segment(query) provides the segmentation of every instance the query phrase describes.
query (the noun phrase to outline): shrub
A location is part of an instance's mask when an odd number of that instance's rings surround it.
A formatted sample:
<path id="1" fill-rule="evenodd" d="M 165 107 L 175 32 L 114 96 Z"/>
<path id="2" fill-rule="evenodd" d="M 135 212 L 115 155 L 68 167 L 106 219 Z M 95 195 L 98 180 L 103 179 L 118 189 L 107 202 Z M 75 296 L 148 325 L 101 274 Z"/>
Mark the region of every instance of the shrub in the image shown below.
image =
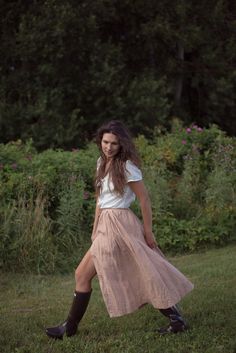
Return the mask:
<path id="1" fill-rule="evenodd" d="M 75 265 L 90 241 L 95 205 L 93 182 L 98 152 L 95 144 L 90 142 L 84 150 L 63 151 L 50 149 L 38 154 L 30 141 L 25 144 L 19 141 L 0 146 L 0 195 L 1 199 L 0 214 L 0 266 L 4 269 L 10 269 L 16 271 L 33 271 L 39 273 L 51 273 L 57 271 L 65 271 Z M 143 136 L 136 137 L 135 142 L 143 162 L 142 168 L 144 179 L 152 201 L 153 217 L 153 229 L 158 242 L 163 249 L 174 253 L 192 251 L 211 245 L 222 245 L 235 239 L 234 231 L 236 222 L 235 138 L 227 136 L 215 126 L 203 129 L 195 124 L 184 128 L 179 121 L 174 119 L 171 131 L 164 134 L 154 128 L 153 138 L 148 140 Z M 131 207 L 141 217 L 141 211 L 137 201 Z"/>
<path id="2" fill-rule="evenodd" d="M 82 251 L 87 245 L 92 227 L 92 216 L 94 212 L 93 181 L 97 156 L 97 151 L 94 144 L 90 144 L 85 151 L 75 150 L 71 151 L 47 150 L 41 153 L 36 153 L 32 146 L 31 142 L 25 145 L 20 141 L 0 146 L 0 178 L 1 182 L 0 195 L 2 201 L 0 209 L 1 228 L 0 237 L 1 268 L 23 271 L 31 271 L 42 273 L 68 269 L 81 255 Z"/>
<path id="3" fill-rule="evenodd" d="M 221 245 L 235 238 L 234 230 L 236 222 L 235 177 L 235 139 L 227 136 L 214 125 L 207 129 L 193 124 L 188 127 L 183 127 L 179 121 L 174 119 L 171 133 L 159 134 L 158 130 L 154 131 L 153 138 L 150 142 L 142 136 L 135 140 L 143 160 L 144 174 L 153 205 L 153 227 L 158 241 L 164 249 L 175 251 L 194 250 L 208 244 Z"/>
<path id="4" fill-rule="evenodd" d="M 54 272 L 57 253 L 56 248 L 53 243 L 52 234 L 52 220 L 45 213 L 47 206 L 47 199 L 43 196 L 43 192 L 39 190 L 35 199 L 32 194 L 31 197 L 26 199 L 24 195 L 20 194 L 16 200 L 14 200 L 1 210 L 1 223 L 2 225 L 0 233 L 1 243 L 0 252 L 1 264 L 3 268 L 5 268 L 16 271 L 32 271 L 37 273 Z"/>

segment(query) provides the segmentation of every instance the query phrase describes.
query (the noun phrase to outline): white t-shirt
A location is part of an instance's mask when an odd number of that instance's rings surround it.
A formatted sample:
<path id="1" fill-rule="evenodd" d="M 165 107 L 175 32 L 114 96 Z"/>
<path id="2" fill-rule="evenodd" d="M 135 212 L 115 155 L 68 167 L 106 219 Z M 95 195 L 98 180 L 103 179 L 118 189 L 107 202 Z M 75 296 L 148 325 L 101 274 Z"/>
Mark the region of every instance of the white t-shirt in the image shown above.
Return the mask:
<path id="1" fill-rule="evenodd" d="M 139 168 L 133 163 L 127 159 L 125 167 L 125 172 L 127 183 L 124 189 L 124 194 L 121 196 L 114 193 L 114 186 L 111 180 L 109 182 L 109 173 L 102 179 L 102 186 L 100 194 L 98 198 L 98 206 L 101 208 L 129 208 L 130 204 L 135 200 L 135 195 L 131 188 L 130 188 L 128 183 L 132 181 L 138 181 L 142 180 L 142 174 Z M 99 159 L 98 164 L 99 166 Z"/>

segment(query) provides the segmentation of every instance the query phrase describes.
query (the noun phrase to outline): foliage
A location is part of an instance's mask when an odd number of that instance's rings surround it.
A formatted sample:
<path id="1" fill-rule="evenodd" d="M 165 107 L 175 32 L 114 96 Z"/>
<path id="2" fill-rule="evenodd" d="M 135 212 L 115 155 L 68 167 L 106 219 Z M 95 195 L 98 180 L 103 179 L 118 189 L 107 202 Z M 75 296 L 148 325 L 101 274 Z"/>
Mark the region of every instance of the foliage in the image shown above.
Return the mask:
<path id="1" fill-rule="evenodd" d="M 19 140 L 0 146 L 0 195 L 1 199 L 0 216 L 1 223 L 0 234 L 0 248 L 1 268 L 22 271 L 32 271 L 40 273 L 65 271 L 76 262 L 90 242 L 90 235 L 92 229 L 95 205 L 93 182 L 98 151 L 95 144 L 90 142 L 85 149 L 69 151 L 49 149 L 40 153 L 36 152 L 31 141 L 25 144 Z M 154 129 L 151 140 L 141 135 L 134 140 L 143 162 L 142 169 L 145 182 L 151 198 L 153 214 L 153 229 L 158 243 L 163 250 L 178 253 L 193 251 L 212 245 L 217 246 L 223 245 L 235 239 L 236 210 L 235 139 L 228 136 L 215 125 L 207 129 L 194 124 L 184 128 L 178 119 L 173 119 L 171 131 L 164 134 L 158 129 Z M 135 213 L 141 218 L 141 211 L 137 202 L 131 206 Z"/>
<path id="2" fill-rule="evenodd" d="M 188 124 L 194 116 L 198 124 L 207 126 L 211 123 L 216 123 L 231 134 L 235 134 L 235 58 L 235 30 L 234 7 L 231 2 L 219 0 L 206 3 L 202 0 L 195 2 L 191 0 L 187 2 L 170 0 L 156 1 L 127 0 L 111 2 L 104 0 L 65 1 L 59 0 L 30 1 L 15 0 L 1 2 L 0 23 L 0 140 L 5 143 L 19 139 L 26 141 L 30 138 L 34 140 L 38 150 L 53 148 L 71 149 L 75 146 L 83 147 L 92 136 L 95 128 L 107 119 L 118 118 L 126 122 L 135 134 L 144 133 L 148 136 L 154 127 L 161 124 L 168 130 L 172 116 L 178 115 Z"/>
<path id="3" fill-rule="evenodd" d="M 1 267 L 19 271 L 32 271 L 40 273 L 60 271 L 68 269 L 80 255 L 80 250 L 86 246 L 87 240 L 86 232 L 92 228 L 92 215 L 94 211 L 94 199 L 92 189 L 94 170 L 96 164 L 97 152 L 94 145 L 89 145 L 85 152 L 75 150 L 71 152 L 58 150 L 48 150 L 42 153 L 36 153 L 32 146 L 31 142 L 25 145 L 20 141 L 0 146 L 0 178 L 1 182 L 0 193 L 2 202 L 0 210 L 1 228 L 0 232 L 1 244 L 0 249 Z M 90 215 L 87 215 L 86 209 L 90 209 Z M 70 253 L 70 259 L 66 258 Z"/>
<path id="4" fill-rule="evenodd" d="M 1 266 L 11 271 L 22 271 L 26 272 L 31 271 L 38 273 L 55 272 L 55 259 L 57 256 L 57 249 L 53 244 L 53 240 L 51 232 L 52 225 L 52 221 L 45 213 L 47 200 L 43 196 L 40 190 L 34 200 L 32 195 L 29 199 L 24 197 L 24 195 L 19 195 L 16 201 L 13 201 L 4 208 L 1 212 L 1 221 L 2 225 L 0 233 L 1 241 L 0 254 L 1 252 Z"/>
<path id="5" fill-rule="evenodd" d="M 151 143 L 142 136 L 135 140 L 142 157 L 144 166 L 144 175 L 153 204 L 153 225 L 157 240 L 161 247 L 175 252 L 192 251 L 208 244 L 221 245 L 235 238 L 236 208 L 235 169 L 236 171 L 235 139 L 228 137 L 214 125 L 208 129 L 204 129 L 194 124 L 188 127 L 184 128 L 176 118 L 172 125 L 172 133 L 159 135 L 158 130 L 154 134 L 154 138 Z"/>

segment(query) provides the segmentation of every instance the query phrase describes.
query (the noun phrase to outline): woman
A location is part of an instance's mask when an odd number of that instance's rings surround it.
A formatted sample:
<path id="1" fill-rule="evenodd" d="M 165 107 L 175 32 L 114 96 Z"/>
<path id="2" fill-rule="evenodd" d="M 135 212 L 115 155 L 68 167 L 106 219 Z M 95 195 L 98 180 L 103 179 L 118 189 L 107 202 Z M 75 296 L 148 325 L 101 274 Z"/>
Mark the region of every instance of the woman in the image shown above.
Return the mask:
<path id="1" fill-rule="evenodd" d="M 73 302 L 68 317 L 64 323 L 58 326 L 47 328 L 46 332 L 49 337 L 62 339 L 64 334 L 71 336 L 76 335 L 77 327 L 87 308 L 92 290 L 91 283 L 93 278 L 97 274 L 103 297 L 110 317 L 115 317 L 131 313 L 147 303 L 152 304 L 154 308 L 159 309 L 161 313 L 169 318 L 170 322 L 168 326 L 159 330 L 160 334 L 181 332 L 187 328 L 184 320 L 176 306 L 180 299 L 193 289 L 192 283 L 172 265 L 167 261 L 157 246 L 152 230 L 152 216 L 151 207 L 147 191 L 142 180 L 137 153 L 127 130 L 121 122 L 114 120 L 102 126 L 97 133 L 97 143 L 101 153 L 97 163 L 97 170 L 95 184 L 97 200 L 92 237 L 92 245 L 80 263 L 75 272 L 75 281 L 76 285 Z M 143 219 L 143 225 L 129 208 L 136 195 L 139 200 Z"/>

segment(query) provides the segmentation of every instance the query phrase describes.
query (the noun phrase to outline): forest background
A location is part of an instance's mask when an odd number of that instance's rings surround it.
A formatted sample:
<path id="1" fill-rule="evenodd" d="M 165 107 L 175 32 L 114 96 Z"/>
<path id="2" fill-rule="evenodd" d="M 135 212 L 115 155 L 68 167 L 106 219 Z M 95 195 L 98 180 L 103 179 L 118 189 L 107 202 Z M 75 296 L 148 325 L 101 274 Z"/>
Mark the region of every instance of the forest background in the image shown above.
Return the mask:
<path id="1" fill-rule="evenodd" d="M 222 245 L 235 240 L 236 209 L 235 184 L 236 78 L 235 4 L 231 1 L 153 1 L 131 0 L 118 1 L 96 0 L 74 1 L 49 0 L 41 1 L 31 0 L 6 1 L 0 0 L 0 34 L 1 38 L 0 55 L 0 170 L 1 189 L 0 267 L 4 269 L 50 273 L 68 270 L 78 259 L 78 248 L 81 254 L 89 243 L 94 209 L 93 178 L 98 152 L 92 140 L 97 127 L 105 121 L 114 118 L 125 121 L 135 137 L 135 142 L 143 160 L 143 172 L 152 199 L 153 209 L 154 231 L 160 245 L 165 250 L 175 252 L 193 251 L 213 245 Z M 136 204 L 132 206 L 139 215 L 140 210 Z"/>
<path id="2" fill-rule="evenodd" d="M 46 0 L 42 1 L 30 0 L 5 1 L 0 0 L 0 34 L 1 38 L 0 55 L 0 138 L 3 143 L 11 140 L 32 138 L 36 147 L 41 150 L 50 147 L 71 148 L 83 146 L 92 135 L 100 123 L 108 119 L 117 118 L 125 121 L 135 134 L 140 133 L 152 135 L 153 126 L 161 125 L 167 129 L 170 125 L 171 117 L 178 116 L 187 124 L 194 121 L 202 127 L 214 122 L 231 135 L 236 133 L 236 102 L 235 98 L 236 86 L 235 2 L 228 0 L 209 1 L 151 0 L 125 0 L 121 1 L 95 0 L 76 1 Z"/>

